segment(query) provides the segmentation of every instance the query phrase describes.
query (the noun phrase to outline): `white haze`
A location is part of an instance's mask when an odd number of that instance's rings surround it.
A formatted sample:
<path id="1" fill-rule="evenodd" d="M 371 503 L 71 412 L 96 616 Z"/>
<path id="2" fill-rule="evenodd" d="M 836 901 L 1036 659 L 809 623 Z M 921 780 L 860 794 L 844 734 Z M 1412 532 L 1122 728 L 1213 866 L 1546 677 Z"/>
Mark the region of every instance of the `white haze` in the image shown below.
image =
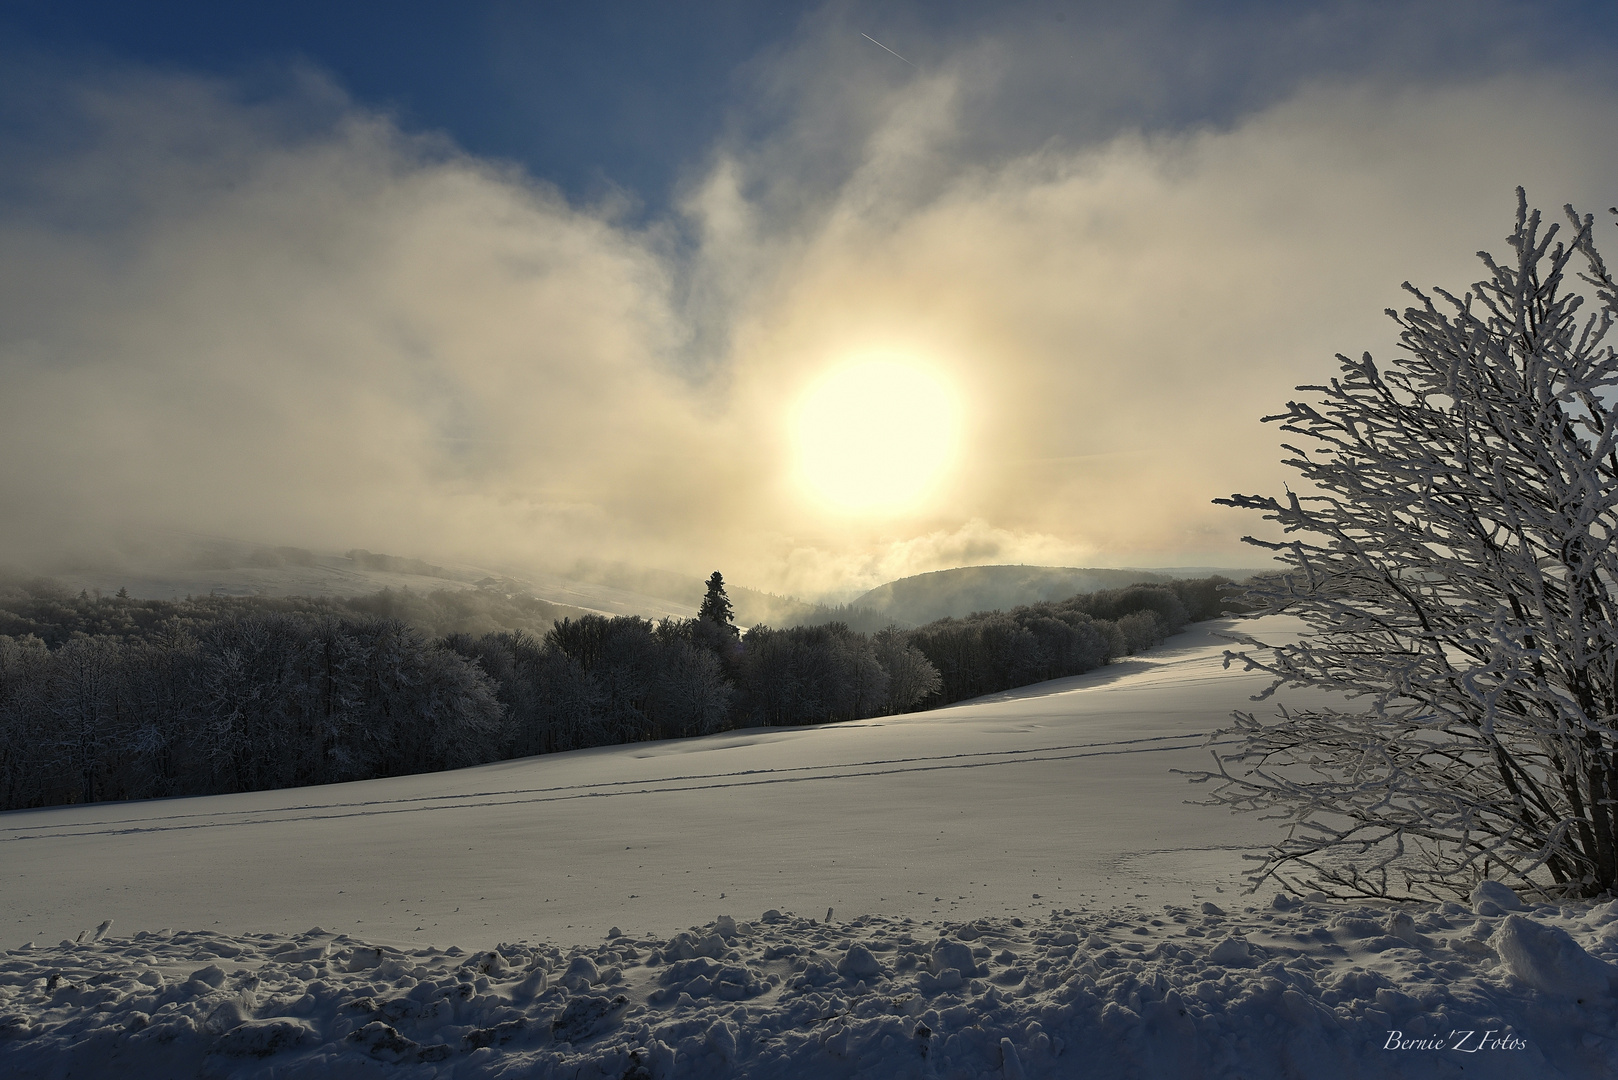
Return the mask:
<path id="1" fill-rule="evenodd" d="M 1276 432 L 1258 423 L 1301 383 L 1331 377 L 1334 352 L 1390 352 L 1400 281 L 1461 287 L 1479 275 L 1472 251 L 1503 248 L 1517 183 L 1547 212 L 1568 201 L 1593 212 L 1617 201 L 1612 86 L 1574 71 L 1441 79 L 1322 78 L 1220 126 L 1047 138 L 1009 78 L 1021 65 L 1062 63 L 1054 46 L 1023 55 L 1002 39 L 940 44 L 913 74 L 865 78 L 838 19 L 827 15 L 751 73 L 762 103 L 695 166 L 671 216 L 639 220 L 622 205 L 580 206 L 512 166 L 476 159 L 351 101 L 323 75 L 298 69 L 255 87 L 164 73 L 33 68 L 7 77 L 47 118 L 11 141 L 0 183 L 0 562 L 41 566 L 116 557 L 174 532 L 522 566 L 564 567 L 583 557 L 707 573 L 782 592 L 821 596 L 961 563 L 1240 565 L 1255 561 L 1238 539 L 1260 523 L 1208 504 L 1216 495 L 1280 488 Z M 793 485 L 787 417 L 797 394 L 826 363 L 871 348 L 900 351 L 933 365 L 969 402 L 961 464 L 932 503 L 899 520 L 828 518 Z"/>

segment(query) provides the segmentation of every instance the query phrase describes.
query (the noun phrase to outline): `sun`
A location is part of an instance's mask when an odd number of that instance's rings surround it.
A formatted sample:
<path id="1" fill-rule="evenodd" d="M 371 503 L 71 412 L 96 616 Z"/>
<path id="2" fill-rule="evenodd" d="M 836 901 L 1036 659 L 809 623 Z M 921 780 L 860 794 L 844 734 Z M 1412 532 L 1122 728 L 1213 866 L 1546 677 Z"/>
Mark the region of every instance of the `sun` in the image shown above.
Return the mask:
<path id="1" fill-rule="evenodd" d="M 914 509 L 929 496 L 954 462 L 960 424 L 956 394 L 926 366 L 897 357 L 867 357 L 840 364 L 819 377 L 802 397 L 795 414 L 795 445 L 800 483 L 821 503 L 846 513 L 891 514 Z"/>

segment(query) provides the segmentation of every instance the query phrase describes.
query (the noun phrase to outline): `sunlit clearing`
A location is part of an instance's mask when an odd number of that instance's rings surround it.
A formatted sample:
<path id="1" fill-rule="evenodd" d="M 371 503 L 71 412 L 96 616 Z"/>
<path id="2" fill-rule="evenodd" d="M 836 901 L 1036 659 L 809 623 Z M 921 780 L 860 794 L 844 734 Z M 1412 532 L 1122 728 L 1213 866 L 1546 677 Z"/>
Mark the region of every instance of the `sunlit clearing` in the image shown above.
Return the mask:
<path id="1" fill-rule="evenodd" d="M 892 359 L 863 360 L 837 367 L 813 384 L 800 404 L 796 424 L 799 473 L 804 486 L 820 500 L 842 511 L 869 513 L 895 513 L 916 507 L 932 490 L 954 459 L 959 421 L 955 397 L 937 377 L 920 366 Z"/>

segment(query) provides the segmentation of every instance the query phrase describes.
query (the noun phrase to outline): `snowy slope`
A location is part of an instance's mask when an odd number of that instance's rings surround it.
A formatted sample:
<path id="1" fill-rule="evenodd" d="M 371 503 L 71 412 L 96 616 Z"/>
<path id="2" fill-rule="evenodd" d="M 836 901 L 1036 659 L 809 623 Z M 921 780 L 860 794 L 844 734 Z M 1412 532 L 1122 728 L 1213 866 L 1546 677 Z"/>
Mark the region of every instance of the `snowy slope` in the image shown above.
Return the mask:
<path id="1" fill-rule="evenodd" d="M 877 911 L 909 915 L 1018 913 L 1082 899 L 1189 900 L 1238 880 L 1241 854 L 1271 836 L 1268 824 L 1184 804 L 1198 792 L 1168 770 L 1206 766 L 1202 737 L 1264 682 L 1221 671 L 1219 639 L 1202 627 L 1153 653 L 1086 674 L 935 711 L 823 727 L 745 730 L 702 739 L 601 748 L 443 773 L 274 792 L 0 814 L 0 851 L 15 881 L 0 900 L 0 923 L 18 940 L 57 940 L 110 917 L 126 928 L 201 927 L 231 932 L 300 930 L 319 922 L 388 942 L 463 943 L 480 936 L 599 934 L 615 924 L 654 927 L 713 917 L 721 893 L 734 910 Z"/>
<path id="2" fill-rule="evenodd" d="M 1507 913 L 1496 903 L 1390 912 L 1313 903 L 1272 905 L 1237 893 L 1242 853 L 1265 843 L 1273 824 L 1186 804 L 1198 792 L 1169 770 L 1205 764 L 1204 736 L 1263 683 L 1219 667 L 1221 643 L 1203 626 L 1146 655 L 1091 674 L 932 712 L 818 728 L 745 731 L 685 742 L 606 748 L 440 774 L 294 791 L 0 814 L 0 921 L 17 947 L 0 962 L 0 1073 L 129 1075 L 778 1076 L 1250 1076 L 1611 1075 L 1618 1062 L 1609 960 L 1618 958 L 1618 909 L 1610 905 Z M 1449 1035 L 1471 1027 L 1512 1040 L 1474 1053 Z M 1391 1030 L 1448 1047 L 1386 1049 Z"/>

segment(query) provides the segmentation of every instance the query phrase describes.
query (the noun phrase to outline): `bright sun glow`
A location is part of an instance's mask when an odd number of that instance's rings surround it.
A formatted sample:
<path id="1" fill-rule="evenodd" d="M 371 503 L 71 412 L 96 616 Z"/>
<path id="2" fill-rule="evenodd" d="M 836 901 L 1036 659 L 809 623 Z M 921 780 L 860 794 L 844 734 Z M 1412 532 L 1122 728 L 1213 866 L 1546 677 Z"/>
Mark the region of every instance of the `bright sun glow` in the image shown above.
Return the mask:
<path id="1" fill-rule="evenodd" d="M 912 508 L 928 495 L 953 461 L 960 423 L 955 397 L 939 378 L 920 365 L 893 359 L 864 359 L 834 368 L 811 386 L 799 407 L 796 419 L 796 439 L 800 477 L 807 488 L 822 501 L 846 512 L 891 513 Z"/>

